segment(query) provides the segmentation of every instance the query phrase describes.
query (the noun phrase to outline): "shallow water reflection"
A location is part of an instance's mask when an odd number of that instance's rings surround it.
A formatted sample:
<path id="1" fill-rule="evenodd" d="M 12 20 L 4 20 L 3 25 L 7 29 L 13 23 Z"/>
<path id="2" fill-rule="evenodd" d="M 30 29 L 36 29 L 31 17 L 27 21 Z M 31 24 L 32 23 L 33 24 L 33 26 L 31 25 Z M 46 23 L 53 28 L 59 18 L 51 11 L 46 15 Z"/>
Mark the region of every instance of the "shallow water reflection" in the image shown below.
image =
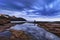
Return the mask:
<path id="1" fill-rule="evenodd" d="M 53 34 L 49 32 L 48 32 L 42 28 L 38 27 L 37 24 L 35 25 L 32 23 L 24 23 L 26 24 L 18 25 L 18 24 L 13 27 L 9 28 L 11 29 L 18 30 L 22 30 L 28 32 L 32 35 L 34 36 L 33 39 L 35 37 L 37 40 L 59 40 L 59 37 L 58 37 Z"/>
<path id="2" fill-rule="evenodd" d="M 37 26 L 37 24 L 35 25 L 32 23 L 26 23 L 22 24 L 17 24 L 13 26 L 9 27 L 11 28 L 5 29 L 8 31 L 0 32 L 0 36 L 7 36 L 7 37 L 11 36 L 11 33 L 7 30 L 13 30 L 11 29 L 15 30 L 19 30 L 18 31 L 20 30 L 25 31 L 25 32 L 30 34 L 30 35 L 34 37 L 32 38 L 36 38 L 33 40 L 60 40 L 60 38 L 53 34 L 49 32 L 48 32 L 44 29 Z"/>

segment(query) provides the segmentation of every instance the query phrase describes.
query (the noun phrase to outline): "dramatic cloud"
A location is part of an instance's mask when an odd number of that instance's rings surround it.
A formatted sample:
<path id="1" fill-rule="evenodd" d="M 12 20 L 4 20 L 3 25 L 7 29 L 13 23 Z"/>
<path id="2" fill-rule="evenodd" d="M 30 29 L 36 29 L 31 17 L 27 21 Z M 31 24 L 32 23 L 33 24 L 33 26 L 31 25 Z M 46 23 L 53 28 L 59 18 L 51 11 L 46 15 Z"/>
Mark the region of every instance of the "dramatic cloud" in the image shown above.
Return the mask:
<path id="1" fill-rule="evenodd" d="M 59 18 L 60 16 L 60 0 L 0 0 L 0 13 L 5 14 L 12 15 L 10 16 L 14 15 L 18 17 L 22 17 L 28 19 L 32 18 L 31 19 L 33 18 L 34 20 L 35 18 L 41 20 L 38 18 L 44 18 L 42 19 L 47 18 Z"/>

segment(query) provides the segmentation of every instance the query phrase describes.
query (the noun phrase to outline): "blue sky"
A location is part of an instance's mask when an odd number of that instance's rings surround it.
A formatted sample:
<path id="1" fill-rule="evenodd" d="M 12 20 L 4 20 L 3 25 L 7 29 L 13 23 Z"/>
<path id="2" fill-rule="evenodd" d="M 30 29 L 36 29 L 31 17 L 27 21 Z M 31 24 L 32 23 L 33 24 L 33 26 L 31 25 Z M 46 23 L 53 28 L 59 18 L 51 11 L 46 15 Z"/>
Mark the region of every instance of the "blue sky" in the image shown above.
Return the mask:
<path id="1" fill-rule="evenodd" d="M 45 21 L 56 21 L 54 20 L 60 21 L 60 0 L 0 0 L 0 13 L 5 14 L 12 15 L 10 16 L 15 15 L 17 17 L 22 17 L 28 20 L 34 20 Z M 48 20 L 48 19 L 49 19 L 50 20 Z"/>

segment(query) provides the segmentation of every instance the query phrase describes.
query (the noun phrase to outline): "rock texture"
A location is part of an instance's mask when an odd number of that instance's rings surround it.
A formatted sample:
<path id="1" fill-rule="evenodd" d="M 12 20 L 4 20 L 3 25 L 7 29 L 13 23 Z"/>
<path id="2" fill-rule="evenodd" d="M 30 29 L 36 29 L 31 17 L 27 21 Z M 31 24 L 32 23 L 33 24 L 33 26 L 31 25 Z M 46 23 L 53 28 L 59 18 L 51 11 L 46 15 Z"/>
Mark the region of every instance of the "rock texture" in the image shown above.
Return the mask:
<path id="1" fill-rule="evenodd" d="M 60 22 L 40 22 L 42 23 L 37 23 L 39 27 L 42 27 L 48 31 L 55 34 L 60 37 Z"/>
<path id="2" fill-rule="evenodd" d="M 1 14 L 0 15 L 0 25 L 3 25 L 11 22 L 12 21 L 27 21 L 25 19 L 20 17 L 21 18 L 14 17 L 16 16 L 12 16 Z M 25 22 L 21 23 L 22 24 Z"/>
<path id="3" fill-rule="evenodd" d="M 8 29 L 16 24 L 7 23 L 9 24 L 0 25 L 0 32 L 6 31 L 6 29 Z"/>
<path id="4" fill-rule="evenodd" d="M 9 18 L 7 18 L 9 17 L 1 14 L 0 15 L 0 25 L 5 24 L 10 22 Z"/>
<path id="5" fill-rule="evenodd" d="M 12 35 L 10 39 L 11 40 L 32 40 L 31 37 L 30 35 L 29 37 L 28 33 L 27 35 L 25 31 L 19 30 L 11 30 L 9 31 L 13 34 Z"/>
<path id="6" fill-rule="evenodd" d="M 34 40 L 32 36 L 26 32 L 21 30 L 16 30 L 10 29 L 9 31 L 5 32 L 1 32 L 0 35 L 0 40 Z"/>

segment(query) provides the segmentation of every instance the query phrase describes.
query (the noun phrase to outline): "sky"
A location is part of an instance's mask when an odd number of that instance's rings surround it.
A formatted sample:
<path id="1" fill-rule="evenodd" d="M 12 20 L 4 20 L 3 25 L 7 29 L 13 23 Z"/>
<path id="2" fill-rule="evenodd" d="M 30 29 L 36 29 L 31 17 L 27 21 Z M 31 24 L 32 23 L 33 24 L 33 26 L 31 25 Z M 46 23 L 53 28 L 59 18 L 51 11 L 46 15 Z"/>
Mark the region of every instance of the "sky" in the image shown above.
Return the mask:
<path id="1" fill-rule="evenodd" d="M 0 14 L 7 14 L 11 16 L 13 16 L 13 15 L 17 17 L 21 17 L 26 19 L 27 20 L 31 20 L 44 21 L 60 21 L 60 0 L 0 0 Z"/>

